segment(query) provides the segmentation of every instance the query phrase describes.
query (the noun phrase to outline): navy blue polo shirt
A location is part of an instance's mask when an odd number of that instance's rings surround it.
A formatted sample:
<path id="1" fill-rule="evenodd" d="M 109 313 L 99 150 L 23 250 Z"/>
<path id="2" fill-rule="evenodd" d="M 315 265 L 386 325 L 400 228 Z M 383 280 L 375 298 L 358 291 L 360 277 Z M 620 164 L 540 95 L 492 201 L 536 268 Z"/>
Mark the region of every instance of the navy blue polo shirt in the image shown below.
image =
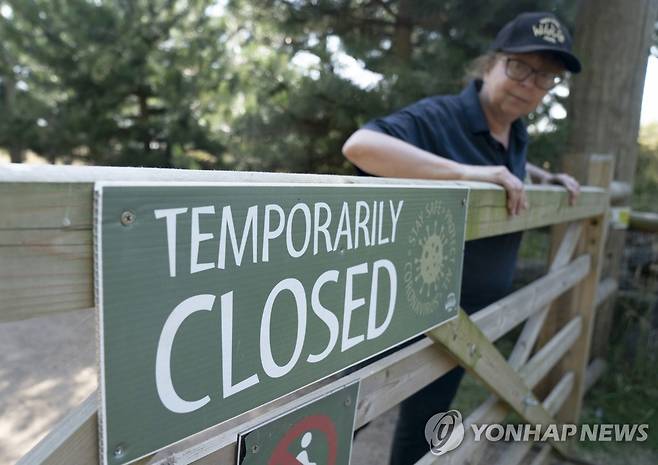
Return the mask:
<path id="1" fill-rule="evenodd" d="M 528 136 L 524 123 L 518 119 L 512 125 L 507 149 L 491 136 L 478 96 L 482 81 L 473 81 L 458 95 L 445 95 L 426 98 L 386 117 L 374 119 L 365 125 L 364 129 L 374 130 L 400 139 L 427 151 L 465 164 L 478 165 L 504 165 L 521 180 L 525 179 Z M 461 296 L 461 306 L 470 314 L 504 297 L 510 291 L 522 232 L 465 242 Z"/>

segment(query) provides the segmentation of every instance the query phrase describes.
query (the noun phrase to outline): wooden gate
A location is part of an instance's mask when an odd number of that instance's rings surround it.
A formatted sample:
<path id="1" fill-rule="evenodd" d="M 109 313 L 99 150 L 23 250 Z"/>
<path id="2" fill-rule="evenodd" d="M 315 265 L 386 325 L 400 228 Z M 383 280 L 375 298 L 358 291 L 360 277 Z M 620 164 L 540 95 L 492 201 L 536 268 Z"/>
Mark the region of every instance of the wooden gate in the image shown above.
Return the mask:
<path id="1" fill-rule="evenodd" d="M 507 217 L 504 190 L 496 186 L 482 183 L 421 181 L 310 175 L 191 171 L 127 168 L 57 167 L 29 167 L 14 165 L 0 168 L 0 290 L 0 321 L 17 320 L 77 309 L 94 309 L 92 235 L 93 213 L 93 183 L 100 180 L 209 182 L 222 181 L 258 183 L 338 183 L 355 184 L 458 185 L 470 188 L 466 240 L 555 225 L 553 235 L 560 238 L 546 275 L 469 317 L 461 309 L 458 317 L 428 333 L 423 339 L 347 375 L 326 379 L 188 438 L 136 462 L 140 464 L 235 464 L 237 434 L 351 381 L 361 381 L 355 428 L 362 426 L 460 364 L 490 390 L 492 396 L 465 418 L 464 425 L 501 422 L 511 410 L 529 424 L 542 424 L 578 422 L 584 392 L 602 372 L 605 364 L 599 360 L 588 360 L 595 308 L 615 291 L 615 282 L 599 283 L 603 246 L 606 232 L 612 162 L 608 156 L 591 157 L 589 181 L 575 206 L 568 206 L 566 191 L 554 186 L 527 186 L 530 209 L 517 217 Z M 99 464 L 98 397 L 94 393 L 45 437 L 19 464 Z M 467 438 L 457 449 L 440 458 L 441 463 L 478 463 L 484 444 Z M 545 345 L 535 344 L 549 311 L 561 313 L 567 323 L 557 329 Z M 510 357 L 506 360 L 492 343 L 523 322 L 523 328 Z M 532 442 L 517 442 L 508 447 L 500 464 L 517 464 L 531 451 Z M 543 444 L 533 463 L 542 464 L 552 452 L 569 457 L 569 443 L 551 442 Z M 533 390 L 551 370 L 559 372 L 559 382 L 547 390 L 548 395 L 540 399 Z M 568 307 L 550 309 L 552 301 L 569 291 Z M 418 463 L 434 463 L 440 459 L 429 452 Z M 21 273 L 28 260 L 33 273 Z"/>

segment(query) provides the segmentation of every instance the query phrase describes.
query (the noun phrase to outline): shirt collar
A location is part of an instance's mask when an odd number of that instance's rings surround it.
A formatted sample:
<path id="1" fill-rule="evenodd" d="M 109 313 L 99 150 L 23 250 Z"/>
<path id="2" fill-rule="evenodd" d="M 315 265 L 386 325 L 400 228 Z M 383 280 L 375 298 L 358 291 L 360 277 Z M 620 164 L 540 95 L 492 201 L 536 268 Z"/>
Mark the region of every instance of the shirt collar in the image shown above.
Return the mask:
<path id="1" fill-rule="evenodd" d="M 466 123 L 473 134 L 490 132 L 478 95 L 482 85 L 482 80 L 477 79 L 470 82 L 463 90 L 459 96 L 463 106 L 466 117 Z M 526 141 L 528 137 L 525 125 L 521 119 L 518 119 L 513 122 L 511 130 L 513 135 L 522 141 Z"/>
<path id="2" fill-rule="evenodd" d="M 466 124 L 473 133 L 489 132 L 489 128 L 483 111 L 480 103 L 478 94 L 482 84 L 482 80 L 472 80 L 461 93 L 460 96 L 466 118 Z"/>

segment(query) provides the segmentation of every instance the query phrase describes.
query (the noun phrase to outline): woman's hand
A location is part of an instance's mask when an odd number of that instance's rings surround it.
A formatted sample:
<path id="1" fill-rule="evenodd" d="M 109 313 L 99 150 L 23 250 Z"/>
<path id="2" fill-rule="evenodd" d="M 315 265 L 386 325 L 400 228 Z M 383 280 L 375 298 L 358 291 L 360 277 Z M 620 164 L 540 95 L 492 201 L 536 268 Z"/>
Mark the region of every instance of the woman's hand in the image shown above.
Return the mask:
<path id="1" fill-rule="evenodd" d="M 573 206 L 580 192 L 580 185 L 576 179 L 565 173 L 560 173 L 554 174 L 528 162 L 526 165 L 526 169 L 532 180 L 541 184 L 549 184 L 560 185 L 566 188 L 569 196 L 569 204 Z"/>
<path id="2" fill-rule="evenodd" d="M 462 165 L 464 168 L 464 174 L 463 179 L 478 181 L 489 182 L 500 185 L 505 189 L 507 197 L 507 209 L 509 214 L 513 216 L 517 215 L 528 208 L 528 202 L 523 183 L 504 166 L 489 166 L 467 165 Z"/>
<path id="3" fill-rule="evenodd" d="M 574 205 L 576 200 L 580 193 L 580 184 L 575 178 L 565 173 L 552 174 L 549 180 L 549 183 L 564 186 L 567 190 L 569 197 L 569 205 Z"/>
<path id="4" fill-rule="evenodd" d="M 468 180 L 494 183 L 500 185 L 505 189 L 507 196 L 507 209 L 510 215 L 517 215 L 529 207 L 523 183 L 504 166 L 465 165 L 420 149 L 413 145 L 396 138 L 374 131 L 366 129 L 360 129 L 347 140 L 343 147 L 343 152 L 346 158 L 364 171 L 379 176 L 405 178 L 452 180 Z"/>

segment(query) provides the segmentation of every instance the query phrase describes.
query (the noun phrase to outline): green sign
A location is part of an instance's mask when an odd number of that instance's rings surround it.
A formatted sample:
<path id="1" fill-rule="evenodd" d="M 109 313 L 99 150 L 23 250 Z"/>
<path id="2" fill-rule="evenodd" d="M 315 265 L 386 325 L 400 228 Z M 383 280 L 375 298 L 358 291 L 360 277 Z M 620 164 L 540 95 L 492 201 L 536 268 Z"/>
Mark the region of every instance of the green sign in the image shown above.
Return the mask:
<path id="1" fill-rule="evenodd" d="M 100 317 L 102 440 L 105 462 L 114 465 L 132 461 L 366 359 L 426 331 L 455 316 L 458 308 L 467 195 L 466 188 L 321 185 L 140 184 L 96 183 L 96 225 L 97 283 Z"/>
<path id="2" fill-rule="evenodd" d="M 354 383 L 307 404 L 253 430 L 240 435 L 237 465 L 349 465 L 359 384 Z"/>

